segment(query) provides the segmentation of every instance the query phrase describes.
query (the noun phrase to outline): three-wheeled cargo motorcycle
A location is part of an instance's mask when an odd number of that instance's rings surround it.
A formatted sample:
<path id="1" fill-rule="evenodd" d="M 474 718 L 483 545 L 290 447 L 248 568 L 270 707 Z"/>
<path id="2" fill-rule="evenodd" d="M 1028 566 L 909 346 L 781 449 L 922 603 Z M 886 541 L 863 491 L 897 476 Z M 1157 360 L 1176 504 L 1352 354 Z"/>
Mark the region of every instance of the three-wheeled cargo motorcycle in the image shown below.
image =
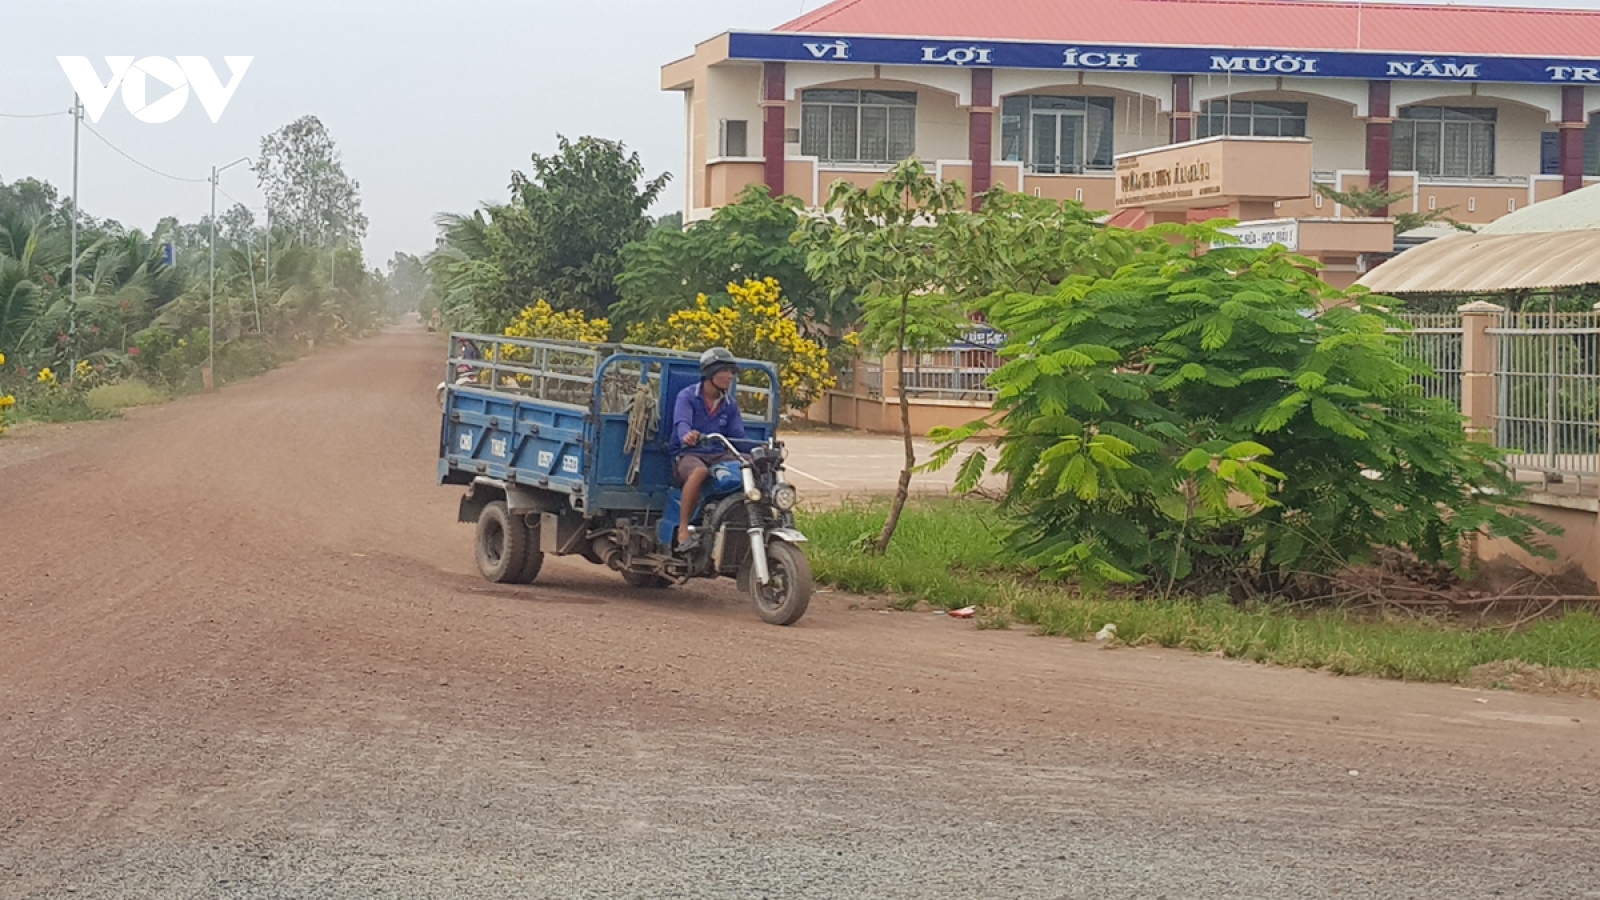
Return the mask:
<path id="1" fill-rule="evenodd" d="M 746 425 L 746 441 L 713 434 L 703 437 L 726 448 L 733 459 L 715 465 L 689 518 L 699 544 L 684 555 L 672 551 L 682 492 L 671 484 L 671 410 L 679 390 L 700 380 L 698 355 L 666 349 L 452 333 L 446 379 L 439 388 L 442 417 L 438 482 L 467 487 L 459 506 L 459 520 L 476 524 L 475 556 L 481 575 L 492 583 L 525 584 L 536 580 L 546 555 L 575 555 L 618 572 L 629 586 L 661 589 L 695 578 L 732 577 L 751 598 L 758 615 L 771 624 L 790 625 L 803 616 L 814 591 L 812 574 L 793 515 L 798 493 L 785 477 L 785 446 L 775 438 L 779 422 L 778 372 L 770 363 L 742 359 L 735 395 Z M 477 352 L 462 353 L 464 340 Z"/>

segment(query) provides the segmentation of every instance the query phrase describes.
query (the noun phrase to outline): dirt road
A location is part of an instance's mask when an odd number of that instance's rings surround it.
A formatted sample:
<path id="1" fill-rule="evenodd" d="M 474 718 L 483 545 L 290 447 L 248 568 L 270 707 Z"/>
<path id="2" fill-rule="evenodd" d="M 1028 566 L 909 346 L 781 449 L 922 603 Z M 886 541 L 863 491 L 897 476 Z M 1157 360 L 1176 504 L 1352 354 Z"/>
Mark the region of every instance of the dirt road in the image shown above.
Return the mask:
<path id="1" fill-rule="evenodd" d="M 435 336 L 402 331 L 300 361 L 249 383 L 101 423 L 0 441 L 0 897 L 839 897 L 843 898 L 1600 897 L 1600 703 L 1332 677 L 1159 651 L 1109 650 L 927 615 L 858 609 L 851 598 L 824 594 L 796 628 L 766 627 L 724 586 L 641 593 L 584 564 L 551 563 L 534 587 L 492 588 L 471 572 L 470 528 L 454 523 L 455 491 L 435 486 Z M 799 453 L 795 465 L 823 479 L 829 466 Z"/>

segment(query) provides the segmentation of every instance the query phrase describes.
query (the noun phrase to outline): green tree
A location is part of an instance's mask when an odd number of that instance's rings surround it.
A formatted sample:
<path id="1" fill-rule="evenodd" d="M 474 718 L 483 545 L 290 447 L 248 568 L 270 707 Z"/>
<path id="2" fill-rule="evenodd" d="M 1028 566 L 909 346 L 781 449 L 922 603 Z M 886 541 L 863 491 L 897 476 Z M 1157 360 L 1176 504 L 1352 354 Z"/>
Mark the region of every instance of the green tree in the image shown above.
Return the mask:
<path id="1" fill-rule="evenodd" d="M 431 274 L 423 261 L 414 255 L 397 251 L 388 263 L 384 283 L 388 307 L 395 313 L 416 311 L 427 317 L 438 305 Z"/>
<path id="2" fill-rule="evenodd" d="M 13 379 L 46 366 L 61 374 L 69 389 L 137 373 L 178 386 L 189 383 L 207 345 L 209 250 L 214 224 L 216 232 L 217 364 L 224 379 L 265 370 L 276 356 L 269 342 L 337 338 L 368 333 L 384 313 L 384 290 L 375 275 L 366 269 L 356 239 L 366 223 L 354 205 L 354 181 L 327 178 L 328 167 L 285 162 L 307 159 L 286 150 L 315 150 L 314 133 L 291 128 L 267 139 L 262 175 L 274 180 L 274 197 L 307 199 L 311 210 L 332 197 L 332 210 L 299 224 L 281 206 L 272 240 L 273 264 L 269 282 L 264 250 L 266 235 L 245 207 L 234 205 L 216 218 L 186 223 L 164 216 L 150 234 L 79 209 L 77 284 L 71 284 L 70 207 L 50 184 L 30 179 L 0 185 L 0 349 L 10 361 L 0 378 Z M 309 247 L 297 239 L 302 225 L 317 242 Z M 338 161 L 327 141 L 322 160 Z M 293 180 L 309 172 L 315 184 L 300 184 Z M 176 253 L 172 263 L 165 258 L 168 242 Z M 288 154 L 279 160 L 270 152 L 276 146 Z M 349 191 L 330 191 L 341 182 Z"/>
<path id="3" fill-rule="evenodd" d="M 1049 573 L 1103 582 L 1152 581 L 1169 589 L 1315 590 L 1318 575 L 1371 558 L 1376 547 L 1406 548 L 1424 560 L 1463 565 L 1463 540 L 1484 530 L 1535 550 L 1540 523 L 1506 506 L 1518 490 L 1493 447 L 1467 439 L 1454 405 L 1422 396 L 1412 380 L 1424 367 L 1405 356 L 1390 298 L 1335 291 L 1306 270 L 1306 261 L 1279 248 L 1258 251 L 1230 246 L 1214 223 L 1131 232 L 1114 228 L 1074 228 L 1053 235 L 1068 251 L 1074 271 L 1035 290 L 1007 290 L 983 303 L 992 323 L 1008 336 L 1003 365 L 990 379 L 998 394 L 991 418 L 935 435 L 943 443 L 932 463 L 942 465 L 985 426 L 1000 429 L 998 470 L 1011 478 L 1006 506 L 1017 517 L 1010 547 Z M 980 449 L 962 464 L 960 485 L 974 485 L 989 461 Z"/>
<path id="4" fill-rule="evenodd" d="M 533 154 L 531 175 L 513 171 L 511 186 L 513 206 L 499 223 L 513 252 L 504 263 L 509 289 L 523 302 L 546 298 L 553 306 L 606 314 L 619 297 L 615 282 L 622 269 L 621 248 L 648 235 L 652 226 L 646 212 L 671 178 L 666 172 L 640 184 L 644 169 L 637 152 L 629 153 L 622 143 L 588 136 L 573 142 L 558 135 L 559 152 L 548 156 Z"/>
<path id="5" fill-rule="evenodd" d="M 1321 195 L 1361 216 L 1390 217 L 1390 207 L 1412 196 L 1404 191 L 1391 191 L 1378 185 L 1351 191 L 1339 191 L 1323 184 L 1315 184 L 1315 190 Z M 1401 212 L 1393 214 L 1396 233 L 1404 233 L 1434 222 L 1444 222 L 1460 230 L 1472 230 L 1447 214 L 1456 207 L 1450 207 L 1422 212 Z"/>
<path id="6" fill-rule="evenodd" d="M 949 292 L 958 273 L 957 258 L 967 230 L 963 228 L 963 188 L 959 184 L 942 182 L 914 158 L 902 162 L 871 187 L 863 189 L 841 181 L 835 183 L 824 208 L 838 219 L 818 218 L 807 221 L 808 271 L 819 283 L 839 293 L 857 296 L 862 312 L 861 344 L 866 350 L 894 356 L 901 386 L 905 384 L 905 355 L 948 345 L 968 321 Z M 889 513 L 872 550 L 879 554 L 887 551 L 909 493 L 910 480 L 917 463 L 911 429 L 909 396 L 903 388 L 898 391 L 905 461 Z"/>
<path id="7" fill-rule="evenodd" d="M 426 259 L 439 295 L 440 305 L 450 326 L 480 332 L 499 331 L 519 309 L 538 298 L 520 298 L 512 294 L 505 264 L 513 252 L 501 224 L 502 217 L 511 214 L 510 206 L 492 205 L 467 215 L 447 214 L 437 217 L 440 234 L 437 248 Z"/>
<path id="8" fill-rule="evenodd" d="M 644 169 L 637 153 L 629 153 L 621 143 L 587 136 L 574 143 L 558 135 L 559 151 L 551 156 L 534 155 L 532 175 L 512 172 L 509 203 L 488 205 L 467 215 L 449 214 L 439 216 L 440 242 L 428 259 L 446 311 L 454 325 L 498 332 L 520 309 L 543 298 L 559 309 L 578 309 L 604 315 L 618 299 L 616 280 L 622 269 L 621 248 L 648 235 L 653 225 L 645 213 L 668 181 L 667 173 L 640 184 Z"/>
<path id="9" fill-rule="evenodd" d="M 783 285 L 785 302 L 800 323 L 841 329 L 853 323 L 857 311 L 852 300 L 836 302 L 834 292 L 817 283 L 807 271 L 807 251 L 794 240 L 801 227 L 803 204 L 791 195 L 774 198 L 763 184 L 742 191 L 736 202 L 716 210 L 709 219 L 693 223 L 686 229 L 655 228 L 646 238 L 623 249 L 623 271 L 617 280 L 621 295 L 612 317 L 623 324 L 664 321 L 671 313 L 692 307 L 700 294 L 713 299 L 714 307 L 727 303 L 727 285 L 772 278 Z"/>
<path id="10" fill-rule="evenodd" d="M 304 116 L 261 139 L 259 158 L 254 168 L 274 226 L 293 236 L 298 243 L 307 245 L 346 246 L 358 244 L 367 231 L 368 220 L 361 210 L 358 182 L 345 173 L 339 152 L 329 132 L 315 115 Z"/>
<path id="11" fill-rule="evenodd" d="M 38 276 L 36 259 L 40 234 L 38 217 L 26 217 L 0 209 L 0 353 L 16 356 L 25 336 L 32 328 L 40 305 L 43 286 Z"/>

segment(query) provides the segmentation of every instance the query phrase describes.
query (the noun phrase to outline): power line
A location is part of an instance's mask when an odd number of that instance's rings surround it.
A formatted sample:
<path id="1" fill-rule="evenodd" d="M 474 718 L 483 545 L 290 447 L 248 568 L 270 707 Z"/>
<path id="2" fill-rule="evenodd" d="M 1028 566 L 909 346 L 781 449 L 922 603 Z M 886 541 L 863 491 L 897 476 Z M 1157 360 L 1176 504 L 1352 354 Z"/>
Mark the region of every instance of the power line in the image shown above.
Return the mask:
<path id="1" fill-rule="evenodd" d="M 128 160 L 152 173 L 171 180 L 190 183 L 206 183 L 210 180 L 206 178 L 186 178 L 172 175 L 154 168 L 136 159 L 118 147 L 102 135 L 85 121 L 82 126 L 103 143 Z"/>
<path id="2" fill-rule="evenodd" d="M 58 116 L 71 115 L 71 110 L 66 111 L 61 111 L 31 114 L 7 113 L 0 112 L 0 118 L 30 119 L 45 118 Z"/>
<path id="3" fill-rule="evenodd" d="M 250 207 L 232 196 L 218 186 L 217 189 L 218 193 L 235 204 L 244 207 L 250 211 Z"/>

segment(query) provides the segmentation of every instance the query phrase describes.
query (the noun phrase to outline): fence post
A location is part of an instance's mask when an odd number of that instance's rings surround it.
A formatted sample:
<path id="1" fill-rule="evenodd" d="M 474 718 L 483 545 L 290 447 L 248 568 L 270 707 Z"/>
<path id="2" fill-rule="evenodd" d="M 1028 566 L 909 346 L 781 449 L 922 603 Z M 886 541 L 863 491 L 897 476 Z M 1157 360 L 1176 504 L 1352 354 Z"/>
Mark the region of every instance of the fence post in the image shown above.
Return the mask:
<path id="1" fill-rule="evenodd" d="M 1595 325 L 1600 326 L 1600 302 L 1596 302 L 1591 308 L 1596 314 Z M 1600 474 L 1600 452 L 1597 452 L 1596 467 L 1597 474 Z M 1597 546 L 1600 546 L 1600 527 L 1596 528 L 1596 536 Z M 1597 526 L 1600 526 L 1600 522 L 1597 522 Z M 1590 572 L 1591 576 L 1595 573 Z"/>
<path id="2" fill-rule="evenodd" d="M 1496 336 L 1488 330 L 1500 323 L 1506 307 L 1484 301 L 1474 301 L 1458 308 L 1462 318 L 1462 413 L 1466 419 L 1466 429 L 1469 435 L 1480 440 L 1493 441 L 1499 412 L 1498 393 L 1495 375 L 1498 365 L 1498 344 Z"/>

